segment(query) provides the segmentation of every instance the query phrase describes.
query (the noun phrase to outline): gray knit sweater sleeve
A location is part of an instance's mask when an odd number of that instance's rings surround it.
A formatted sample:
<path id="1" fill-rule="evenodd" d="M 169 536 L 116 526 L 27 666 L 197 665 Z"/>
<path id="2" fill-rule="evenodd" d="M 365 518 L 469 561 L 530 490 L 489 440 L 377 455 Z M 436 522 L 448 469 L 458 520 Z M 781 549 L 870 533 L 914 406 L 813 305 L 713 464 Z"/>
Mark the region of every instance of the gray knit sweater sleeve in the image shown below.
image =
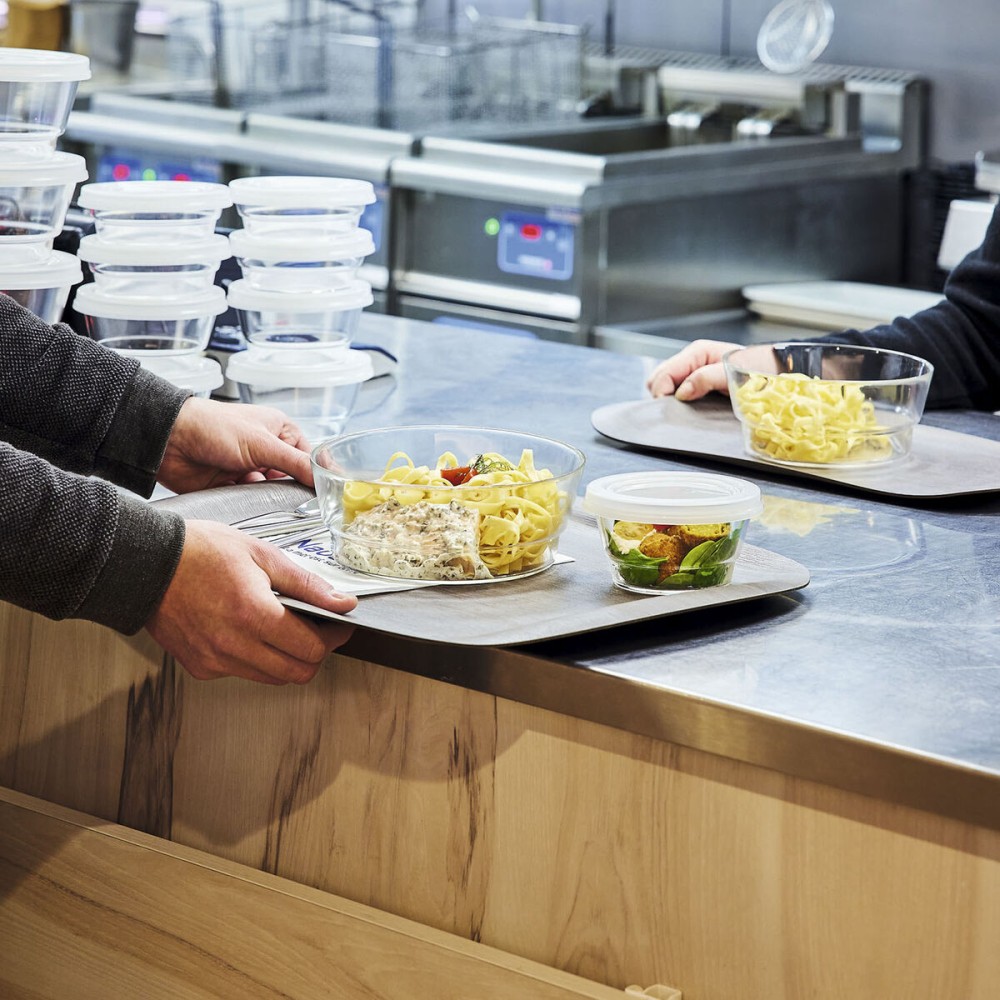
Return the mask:
<path id="1" fill-rule="evenodd" d="M 183 519 L 123 495 L 107 482 L 85 477 L 97 475 L 144 495 L 150 494 L 172 426 L 186 395 L 122 357 L 60 325 L 50 327 L 0 293 L 0 598 L 56 619 L 80 616 L 131 634 L 143 626 L 162 597 L 180 556 L 184 535 Z"/>

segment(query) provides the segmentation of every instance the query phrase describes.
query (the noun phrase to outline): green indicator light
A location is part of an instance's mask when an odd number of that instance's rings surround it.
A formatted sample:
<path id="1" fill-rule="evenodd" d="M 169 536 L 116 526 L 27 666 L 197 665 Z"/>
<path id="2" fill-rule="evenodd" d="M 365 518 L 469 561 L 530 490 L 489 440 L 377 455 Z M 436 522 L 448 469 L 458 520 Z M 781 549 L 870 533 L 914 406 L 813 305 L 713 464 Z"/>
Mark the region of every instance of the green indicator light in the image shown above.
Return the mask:
<path id="1" fill-rule="evenodd" d="M 151 168 L 147 168 L 142 171 L 142 179 L 147 181 L 156 179 L 156 170 Z"/>
<path id="2" fill-rule="evenodd" d="M 492 217 L 487 219 L 484 225 L 484 231 L 489 236 L 496 236 L 500 230 L 500 223 L 498 219 Z"/>

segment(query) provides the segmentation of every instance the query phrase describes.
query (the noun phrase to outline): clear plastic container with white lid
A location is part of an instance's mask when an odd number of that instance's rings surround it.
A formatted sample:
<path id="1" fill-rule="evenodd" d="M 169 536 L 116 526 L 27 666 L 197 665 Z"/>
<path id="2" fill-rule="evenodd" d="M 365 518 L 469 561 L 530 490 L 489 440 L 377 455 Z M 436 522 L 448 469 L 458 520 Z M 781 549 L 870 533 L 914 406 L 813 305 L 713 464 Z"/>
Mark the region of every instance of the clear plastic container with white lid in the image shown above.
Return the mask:
<path id="1" fill-rule="evenodd" d="M 326 347 L 303 351 L 296 351 L 252 345 L 228 361 L 226 377 L 236 384 L 242 401 L 275 407 L 281 410 L 297 423 L 307 435 L 316 439 L 340 434 L 354 410 L 361 385 L 374 375 L 374 368 L 368 353 L 344 347 Z"/>
<path id="2" fill-rule="evenodd" d="M 254 288 L 283 291 L 318 291 L 346 286 L 355 280 L 359 268 L 366 257 L 375 251 L 374 241 L 369 229 L 357 228 L 341 233 L 276 237 L 251 233 L 246 230 L 234 230 L 229 236 L 232 253 L 238 260 L 246 281 Z"/>
<path id="3" fill-rule="evenodd" d="M 0 145 L 0 243 L 34 243 L 53 240 L 62 230 L 69 205 L 77 184 L 87 179 L 88 173 L 84 156 L 64 152 L 43 153 L 10 145 Z"/>
<path id="4" fill-rule="evenodd" d="M 141 298 L 160 298 L 167 296 L 192 294 L 210 289 L 221 262 L 230 256 L 229 243 L 225 236 L 213 234 L 180 242 L 147 242 L 109 241 L 96 234 L 83 237 L 77 255 L 88 264 L 98 288 L 107 294 Z"/>
<path id="5" fill-rule="evenodd" d="M 213 390 L 223 385 L 224 377 L 221 366 L 217 361 L 199 354 L 172 355 L 157 351 L 143 351 L 123 350 L 118 353 L 136 358 L 143 368 L 179 388 L 201 398 L 209 398 Z"/>
<path id="6" fill-rule="evenodd" d="M 104 182 L 84 185 L 79 192 L 78 204 L 92 215 L 97 236 L 106 241 L 148 242 L 154 240 L 187 240 L 212 235 L 222 211 L 233 203 L 228 187 L 219 183 L 167 180 L 137 180 Z"/>
<path id="7" fill-rule="evenodd" d="M 0 149 L 9 141 L 18 143 L 35 142 L 51 151 L 64 130 L 80 82 L 91 77 L 89 59 L 81 55 L 47 50 L 0 47 Z"/>
<path id="8" fill-rule="evenodd" d="M 77 289 L 73 308 L 84 317 L 88 334 L 105 346 L 116 350 L 169 352 L 176 355 L 200 352 L 207 347 L 217 316 L 226 311 L 225 291 L 215 286 L 201 293 L 146 300 L 133 297 L 112 295 L 102 291 L 92 282 Z"/>
<path id="9" fill-rule="evenodd" d="M 71 288 L 82 281 L 83 276 L 81 264 L 75 255 L 59 251 L 52 251 L 41 260 L 29 259 L 14 263 L 0 258 L 0 291 L 9 296 L 47 323 L 52 324 L 61 319 Z"/>
<path id="10" fill-rule="evenodd" d="M 746 526 L 762 509 L 760 490 L 754 483 L 736 477 L 700 472 L 649 471 L 608 476 L 591 482 L 584 493 L 583 509 L 595 515 L 616 587 L 639 593 L 653 594 L 722 585 L 730 582 Z"/>
<path id="11" fill-rule="evenodd" d="M 229 305 L 236 309 L 244 335 L 251 343 L 264 346 L 305 349 L 348 345 L 356 334 L 363 310 L 373 302 L 371 284 L 358 279 L 343 287 L 324 291 L 299 292 L 294 289 L 283 291 L 254 288 L 244 279 L 230 283 L 227 292 Z"/>
<path id="12" fill-rule="evenodd" d="M 318 176 L 292 176 L 276 175 L 239 178 L 228 183 L 237 210 L 248 232 L 273 234 L 284 230 L 289 236 L 320 233 L 334 233 L 352 229 L 357 226 L 365 207 L 376 200 L 374 186 L 368 181 Z"/>

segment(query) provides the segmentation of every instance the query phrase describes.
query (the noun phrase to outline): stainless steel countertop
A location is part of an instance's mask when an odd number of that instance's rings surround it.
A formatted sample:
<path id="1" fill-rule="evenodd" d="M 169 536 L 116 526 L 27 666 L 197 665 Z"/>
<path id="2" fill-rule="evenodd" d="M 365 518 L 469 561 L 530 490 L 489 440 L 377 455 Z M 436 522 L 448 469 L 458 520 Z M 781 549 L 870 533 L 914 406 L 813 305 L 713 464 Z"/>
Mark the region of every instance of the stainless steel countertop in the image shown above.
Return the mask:
<path id="1" fill-rule="evenodd" d="M 757 481 L 766 497 L 767 513 L 751 525 L 747 540 L 805 563 L 813 577 L 807 589 L 788 595 L 515 649 L 478 650 L 391 639 L 358 629 L 346 650 L 357 656 L 534 705 L 1000 829 L 1000 496 L 910 505 L 745 469 L 728 471 Z M 620 471 L 686 466 L 665 456 L 630 451 L 598 435 L 590 425 L 590 412 L 606 403 L 643 397 L 650 358 L 366 314 L 357 341 L 384 346 L 399 358 L 397 373 L 367 384 L 349 429 L 423 422 L 472 423 L 534 431 L 573 443 L 588 456 L 583 481 Z M 1000 440 L 1000 417 L 982 413 L 928 412 L 926 423 Z"/>

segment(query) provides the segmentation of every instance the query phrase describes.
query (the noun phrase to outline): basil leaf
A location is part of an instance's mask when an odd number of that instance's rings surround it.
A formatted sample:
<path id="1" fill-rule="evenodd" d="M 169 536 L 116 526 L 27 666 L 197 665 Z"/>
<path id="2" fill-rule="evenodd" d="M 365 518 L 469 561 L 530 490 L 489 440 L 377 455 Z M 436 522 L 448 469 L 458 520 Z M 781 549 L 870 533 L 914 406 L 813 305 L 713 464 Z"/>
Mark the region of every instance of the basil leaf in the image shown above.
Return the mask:
<path id="1" fill-rule="evenodd" d="M 710 540 L 701 543 L 689 550 L 681 562 L 680 570 L 694 569 L 706 563 L 716 562 L 715 553 L 718 546 L 718 540 Z"/>

